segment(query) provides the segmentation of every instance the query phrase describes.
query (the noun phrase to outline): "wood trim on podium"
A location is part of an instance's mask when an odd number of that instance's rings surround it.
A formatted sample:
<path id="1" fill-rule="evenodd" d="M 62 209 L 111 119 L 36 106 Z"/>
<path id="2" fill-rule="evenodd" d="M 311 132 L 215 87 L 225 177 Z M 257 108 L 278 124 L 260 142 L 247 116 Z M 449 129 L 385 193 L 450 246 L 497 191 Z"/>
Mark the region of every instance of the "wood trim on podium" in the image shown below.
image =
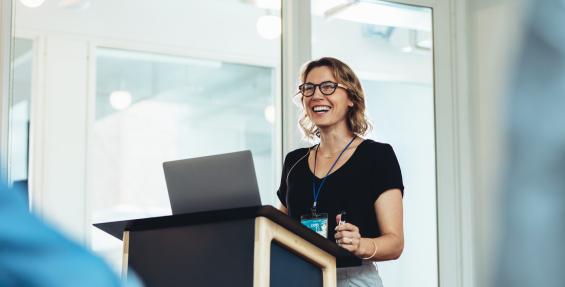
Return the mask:
<path id="1" fill-rule="evenodd" d="M 335 257 L 315 246 L 314 245 L 265 217 L 260 216 L 255 219 L 255 233 L 254 256 L 254 287 L 258 287 L 269 286 L 270 276 L 270 258 L 272 241 L 274 240 L 306 258 L 311 262 L 322 268 L 322 277 L 324 287 L 336 287 L 336 262 Z"/>
<path id="2" fill-rule="evenodd" d="M 123 234 L 123 244 L 122 263 L 122 279 L 126 280 L 127 278 L 128 269 L 129 251 L 129 243 L 130 231 L 124 231 Z"/>

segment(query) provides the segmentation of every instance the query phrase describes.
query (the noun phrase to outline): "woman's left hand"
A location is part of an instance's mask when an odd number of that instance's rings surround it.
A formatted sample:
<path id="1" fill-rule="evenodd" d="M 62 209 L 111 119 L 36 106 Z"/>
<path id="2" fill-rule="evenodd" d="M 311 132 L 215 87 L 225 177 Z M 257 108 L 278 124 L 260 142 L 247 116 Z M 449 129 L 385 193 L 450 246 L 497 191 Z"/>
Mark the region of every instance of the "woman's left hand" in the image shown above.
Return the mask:
<path id="1" fill-rule="evenodd" d="M 363 253 L 360 249 L 361 245 L 361 236 L 358 227 L 352 224 L 348 223 L 344 223 L 342 224 L 338 224 L 335 230 L 336 232 L 334 236 L 338 245 L 351 252 L 358 256 L 359 256 Z"/>

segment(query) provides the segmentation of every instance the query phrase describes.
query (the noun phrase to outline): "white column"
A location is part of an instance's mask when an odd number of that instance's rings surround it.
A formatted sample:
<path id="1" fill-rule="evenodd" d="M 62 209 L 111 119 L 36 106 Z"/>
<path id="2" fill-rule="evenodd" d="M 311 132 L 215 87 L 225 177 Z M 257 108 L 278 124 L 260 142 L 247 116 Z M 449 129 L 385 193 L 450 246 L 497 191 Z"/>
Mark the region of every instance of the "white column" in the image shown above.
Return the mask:
<path id="1" fill-rule="evenodd" d="M 291 150 L 300 146 L 300 135 L 297 131 L 298 110 L 292 102 L 292 97 L 297 90 L 299 72 L 300 66 L 311 58 L 311 24 L 310 1 L 295 0 L 289 1 L 282 1 L 282 21 L 283 25 L 282 32 L 282 43 L 283 47 L 282 52 L 282 105 L 283 123 L 282 127 L 283 133 L 282 137 L 283 141 L 283 154 L 285 155 Z"/>
<path id="2" fill-rule="evenodd" d="M 41 201 L 37 203 L 44 218 L 52 222 L 60 228 L 78 240 L 84 240 L 86 231 L 86 189 L 85 185 L 86 175 L 86 141 L 88 78 L 88 42 L 84 40 L 61 36 L 51 36 L 46 38 L 43 56 L 45 71 L 45 81 L 40 94 L 44 97 L 40 114 L 42 118 L 34 122 L 41 122 L 42 126 L 41 138 L 42 148 L 39 152 L 39 180 L 34 192 L 39 193 Z"/>

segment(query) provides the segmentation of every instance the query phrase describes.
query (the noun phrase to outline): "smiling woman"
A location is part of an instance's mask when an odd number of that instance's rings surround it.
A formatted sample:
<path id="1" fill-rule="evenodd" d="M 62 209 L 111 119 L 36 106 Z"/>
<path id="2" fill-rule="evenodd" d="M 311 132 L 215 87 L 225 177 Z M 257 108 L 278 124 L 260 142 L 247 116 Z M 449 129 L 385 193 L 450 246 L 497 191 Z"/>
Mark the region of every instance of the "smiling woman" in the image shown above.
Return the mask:
<path id="1" fill-rule="evenodd" d="M 350 68 L 338 60 L 333 58 L 326 57 L 314 62 L 305 65 L 301 74 L 301 80 L 303 84 L 299 86 L 299 93 L 303 96 L 302 100 L 311 103 L 318 109 L 322 109 L 329 112 L 333 107 L 329 106 L 319 105 L 320 102 L 315 100 L 316 90 L 317 86 L 322 95 L 328 97 L 335 93 L 337 88 L 341 88 L 348 96 L 347 105 L 351 108 L 347 110 L 348 115 L 346 123 L 349 129 L 358 134 L 363 134 L 371 127 L 365 115 L 365 109 L 364 92 L 358 79 Z M 320 135 L 319 126 L 314 123 L 309 115 L 309 108 L 304 108 L 303 113 L 299 122 L 305 136 L 310 139 Z M 314 84 L 309 81 L 319 80 L 323 81 L 318 84 Z M 338 96 L 344 92 L 337 91 Z M 305 103 L 304 107 L 308 106 Z"/>
<path id="2" fill-rule="evenodd" d="M 280 185 L 277 194 L 282 204 L 281 210 L 310 228 L 335 242 L 364 260 L 364 264 L 360 267 L 338 268 L 338 286 L 349 286 L 352 282 L 360 286 L 382 286 L 382 282 L 372 261 L 385 261 L 399 258 L 402 252 L 404 243 L 402 200 L 404 188 L 400 168 L 392 147 L 389 145 L 362 138 L 370 126 L 365 115 L 365 102 L 363 89 L 355 73 L 344 63 L 334 58 L 326 57 L 306 63 L 301 74 L 302 83 L 299 87 L 303 112 L 300 122 L 305 138 L 310 139 L 319 139 L 319 143 L 309 148 L 302 148 L 291 152 L 286 156 Z M 347 212 L 347 222 L 342 216 Z"/>

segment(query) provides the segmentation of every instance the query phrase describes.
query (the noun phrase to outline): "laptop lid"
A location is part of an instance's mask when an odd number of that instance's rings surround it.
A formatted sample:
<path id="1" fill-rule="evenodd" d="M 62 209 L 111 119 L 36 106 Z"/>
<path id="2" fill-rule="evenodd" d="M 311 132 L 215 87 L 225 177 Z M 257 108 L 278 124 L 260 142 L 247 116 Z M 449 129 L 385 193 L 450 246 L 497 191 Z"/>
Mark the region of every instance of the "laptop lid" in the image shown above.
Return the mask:
<path id="1" fill-rule="evenodd" d="M 174 214 L 189 213 L 243 207 L 260 206 L 261 202 L 251 152 L 247 150 L 243 151 L 188 159 L 164 162 L 163 166 L 172 212 Z"/>

